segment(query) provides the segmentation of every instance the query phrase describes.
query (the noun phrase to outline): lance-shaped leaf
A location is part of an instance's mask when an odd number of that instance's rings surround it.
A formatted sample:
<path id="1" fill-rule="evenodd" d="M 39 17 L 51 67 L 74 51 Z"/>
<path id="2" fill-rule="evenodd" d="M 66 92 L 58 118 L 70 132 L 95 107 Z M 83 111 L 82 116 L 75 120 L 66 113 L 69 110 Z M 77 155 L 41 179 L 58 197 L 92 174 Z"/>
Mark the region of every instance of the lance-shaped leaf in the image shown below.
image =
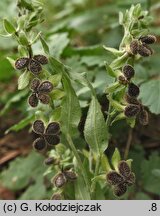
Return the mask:
<path id="1" fill-rule="evenodd" d="M 73 134 L 75 130 L 78 126 L 80 119 L 81 115 L 81 111 L 78 99 L 76 94 L 67 75 L 64 75 L 62 79 L 64 90 L 66 94 L 63 100 L 62 105 L 62 113 L 61 117 L 62 121 L 62 130 L 66 133 Z"/>
<path id="2" fill-rule="evenodd" d="M 85 138 L 91 149 L 96 155 L 100 155 L 107 149 L 108 145 L 108 136 L 107 127 L 105 123 L 105 120 L 101 111 L 101 108 L 99 103 L 95 97 L 93 96 L 88 113 L 86 121 L 85 126 L 84 132 Z"/>
<path id="3" fill-rule="evenodd" d="M 30 81 L 30 73 L 27 71 L 26 71 L 22 74 L 21 74 L 18 80 L 18 90 L 21 90 L 27 87 Z"/>
<path id="4" fill-rule="evenodd" d="M 5 30 L 8 34 L 12 34 L 16 32 L 16 30 L 12 24 L 6 19 L 3 20 L 3 25 Z"/>
<path id="5" fill-rule="evenodd" d="M 116 147 L 111 160 L 113 166 L 116 171 L 118 171 L 118 164 L 121 159 L 120 153 L 118 149 Z"/>

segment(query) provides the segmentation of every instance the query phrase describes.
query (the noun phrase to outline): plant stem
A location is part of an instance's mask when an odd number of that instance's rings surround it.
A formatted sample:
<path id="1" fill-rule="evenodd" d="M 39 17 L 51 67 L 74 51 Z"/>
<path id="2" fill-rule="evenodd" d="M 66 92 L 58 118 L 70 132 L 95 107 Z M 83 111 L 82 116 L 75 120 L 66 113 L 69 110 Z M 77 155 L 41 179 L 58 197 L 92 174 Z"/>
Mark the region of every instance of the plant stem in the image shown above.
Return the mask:
<path id="1" fill-rule="evenodd" d="M 110 100 L 109 102 L 108 113 L 106 122 L 107 128 L 108 132 L 109 131 L 109 127 L 110 125 L 111 119 L 110 115 L 112 107 Z"/>
<path id="2" fill-rule="evenodd" d="M 128 137 L 128 138 L 126 146 L 124 155 L 124 159 L 127 159 L 129 152 L 129 150 L 131 145 L 132 137 L 132 133 L 133 129 L 132 128 L 129 130 Z"/>
<path id="3" fill-rule="evenodd" d="M 88 179 L 88 177 L 82 162 L 80 157 L 77 151 L 77 149 L 76 149 L 71 137 L 68 133 L 66 137 L 68 142 L 68 143 L 74 154 L 78 162 L 80 170 L 81 170 L 81 174 L 83 175 L 84 181 L 86 185 L 87 190 L 90 197 L 90 185 Z"/>
<path id="4" fill-rule="evenodd" d="M 96 164 L 94 178 L 97 176 L 98 176 L 99 172 L 100 162 L 101 156 L 98 155 L 96 162 Z M 95 180 L 94 182 L 92 182 L 91 186 L 91 190 L 92 198 L 95 199 L 95 197 L 93 196 L 95 196 L 96 182 Z"/>

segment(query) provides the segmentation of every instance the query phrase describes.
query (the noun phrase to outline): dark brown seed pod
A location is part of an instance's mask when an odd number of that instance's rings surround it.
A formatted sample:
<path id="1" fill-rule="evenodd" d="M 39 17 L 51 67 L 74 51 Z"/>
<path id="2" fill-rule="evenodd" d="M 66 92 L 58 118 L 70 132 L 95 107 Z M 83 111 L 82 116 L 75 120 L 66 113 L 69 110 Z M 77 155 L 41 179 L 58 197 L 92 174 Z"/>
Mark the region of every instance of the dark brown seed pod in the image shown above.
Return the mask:
<path id="1" fill-rule="evenodd" d="M 144 57 L 147 57 L 151 55 L 152 55 L 152 54 L 151 50 L 147 47 L 145 46 L 147 45 L 142 44 L 140 45 L 139 46 L 138 52 L 139 54 L 140 55 Z"/>
<path id="2" fill-rule="evenodd" d="M 39 135 L 43 134 L 45 129 L 44 124 L 41 120 L 37 120 L 33 123 L 33 127 L 32 125 L 33 131 L 37 134 L 41 134 Z"/>
<path id="3" fill-rule="evenodd" d="M 38 87 L 40 84 L 40 80 L 36 78 L 34 79 L 33 79 L 31 83 L 30 88 L 32 91 L 37 92 L 38 88 Z"/>
<path id="4" fill-rule="evenodd" d="M 50 100 L 50 97 L 49 96 L 45 94 L 39 93 L 38 95 L 38 99 L 39 99 L 41 103 L 45 104 L 49 104 Z"/>
<path id="5" fill-rule="evenodd" d="M 121 181 L 122 183 L 124 179 L 123 178 L 120 174 L 115 171 L 109 171 L 111 172 L 107 173 L 106 178 L 108 183 L 112 185 L 116 185 L 121 183 Z"/>
<path id="6" fill-rule="evenodd" d="M 127 187 L 125 183 L 121 184 L 117 185 L 119 186 L 115 186 L 114 191 L 114 195 L 118 197 L 119 197 L 125 194 L 127 190 Z"/>
<path id="7" fill-rule="evenodd" d="M 36 95 L 36 93 L 34 93 L 30 95 L 28 99 L 28 102 L 30 106 L 34 108 L 37 107 L 38 103 L 38 99 Z"/>
<path id="8" fill-rule="evenodd" d="M 61 194 L 57 193 L 56 193 L 52 195 L 51 200 L 62 200 L 62 198 Z"/>
<path id="9" fill-rule="evenodd" d="M 24 57 L 17 59 L 15 63 L 15 68 L 19 70 L 23 69 L 28 66 L 29 62 L 29 58 L 25 57 Z"/>
<path id="10" fill-rule="evenodd" d="M 147 36 L 142 36 L 138 39 L 142 42 L 148 44 L 152 44 L 156 42 L 156 37 L 153 35 L 145 35 Z"/>
<path id="11" fill-rule="evenodd" d="M 30 71 L 35 75 L 37 75 L 41 72 L 42 68 L 39 62 L 33 59 L 31 59 L 29 63 L 28 70 L 29 68 L 29 72 Z"/>
<path id="12" fill-rule="evenodd" d="M 48 144 L 52 146 L 56 145 L 60 143 L 60 137 L 57 135 L 49 135 L 45 134 L 45 139 Z"/>
<path id="13" fill-rule="evenodd" d="M 118 167 L 119 173 L 125 177 L 128 177 L 130 175 L 131 171 L 130 167 L 129 166 L 126 161 L 120 161 L 118 165 Z"/>
<path id="14" fill-rule="evenodd" d="M 135 74 L 134 68 L 130 65 L 128 64 L 124 66 L 122 70 L 123 73 L 127 80 L 130 80 Z"/>
<path id="15" fill-rule="evenodd" d="M 52 83 L 48 81 L 43 81 L 45 82 L 42 82 L 38 88 L 38 91 L 42 93 L 48 93 L 52 91 L 53 89 L 53 84 Z"/>
<path id="16" fill-rule="evenodd" d="M 135 117 L 137 114 L 138 116 L 138 114 L 140 111 L 140 106 L 131 104 L 127 106 L 126 105 L 124 112 L 125 116 L 129 118 Z"/>
<path id="17" fill-rule="evenodd" d="M 126 102 L 130 104 L 134 104 L 139 105 L 139 100 L 138 102 L 137 98 L 133 97 L 131 97 L 127 94 L 125 94 L 125 98 Z"/>
<path id="18" fill-rule="evenodd" d="M 77 176 L 75 172 L 68 170 L 67 170 L 63 171 L 63 172 L 67 180 L 72 181 L 76 180 L 77 178 Z"/>
<path id="19" fill-rule="evenodd" d="M 154 54 L 154 50 L 148 45 L 147 44 L 143 44 L 144 47 L 150 51 L 150 55 L 153 55 Z"/>
<path id="20" fill-rule="evenodd" d="M 135 174 L 133 172 L 131 173 L 130 174 L 127 178 L 126 180 L 126 184 L 129 186 L 133 186 L 131 185 L 135 184 Z"/>
<path id="21" fill-rule="evenodd" d="M 50 158 L 47 158 L 44 160 L 44 164 L 47 165 L 53 165 L 55 161 L 55 158 L 53 157 L 48 157 Z"/>
<path id="22" fill-rule="evenodd" d="M 133 55 L 136 55 L 138 53 L 139 47 L 139 41 L 137 40 L 133 40 L 130 44 L 130 50 Z"/>
<path id="23" fill-rule="evenodd" d="M 139 120 L 140 124 L 145 125 L 143 126 L 148 125 L 149 120 L 148 113 L 147 111 L 143 109 L 144 110 L 140 111 L 139 116 Z"/>
<path id="24" fill-rule="evenodd" d="M 131 97 L 138 97 L 138 96 L 140 92 L 139 87 L 133 83 L 129 83 L 128 88 L 128 95 Z"/>
<path id="25" fill-rule="evenodd" d="M 33 58 L 41 64 L 43 65 L 48 64 L 48 60 L 46 56 L 42 55 L 35 55 Z"/>
<path id="26" fill-rule="evenodd" d="M 57 122 L 51 122 L 47 127 L 45 133 L 48 134 L 55 134 L 59 133 L 60 129 L 60 124 Z"/>
<path id="27" fill-rule="evenodd" d="M 118 78 L 119 83 L 123 85 L 127 85 L 128 84 L 128 80 L 122 75 L 121 74 Z"/>
<path id="28" fill-rule="evenodd" d="M 63 173 L 59 173 L 53 180 L 56 187 L 59 188 L 60 188 L 66 184 L 67 180 L 64 174 Z"/>
<path id="29" fill-rule="evenodd" d="M 41 138 L 37 138 L 33 143 L 33 148 L 38 151 L 42 151 L 46 148 L 46 144 L 44 139 L 40 137 Z"/>

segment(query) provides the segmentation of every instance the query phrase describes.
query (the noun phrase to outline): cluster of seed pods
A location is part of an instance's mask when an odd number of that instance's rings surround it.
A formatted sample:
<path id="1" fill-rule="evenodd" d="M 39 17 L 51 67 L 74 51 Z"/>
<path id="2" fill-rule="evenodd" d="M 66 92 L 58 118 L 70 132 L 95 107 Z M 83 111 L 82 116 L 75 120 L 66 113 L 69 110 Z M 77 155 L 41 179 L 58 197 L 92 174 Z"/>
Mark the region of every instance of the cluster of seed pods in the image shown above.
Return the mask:
<path id="1" fill-rule="evenodd" d="M 125 100 L 127 103 L 127 104 L 124 110 L 124 113 L 127 118 L 130 118 L 138 116 L 139 120 L 139 122 L 143 125 L 147 125 L 148 123 L 148 113 L 144 108 L 140 101 L 137 99 L 139 95 L 140 91 L 139 87 L 136 85 L 131 81 L 135 74 L 135 70 L 134 69 L 131 65 L 127 64 L 122 68 L 122 75 L 121 75 L 118 77 L 119 81 L 120 84 L 125 85 L 128 87 L 127 90 L 127 92 L 125 96 Z M 149 44 L 152 44 L 156 42 L 156 37 L 152 35 L 145 35 L 147 36 L 142 36 L 138 39 L 134 39 L 131 43 L 130 45 L 130 49 L 131 55 L 138 55 L 138 54 L 144 57 L 145 57 L 149 56 L 153 54 L 153 50 L 149 47 Z"/>
<path id="2" fill-rule="evenodd" d="M 113 186 L 114 195 L 118 197 L 119 197 L 125 194 L 127 190 L 127 187 L 132 186 L 135 182 L 135 175 L 131 170 L 127 162 L 125 161 L 120 161 L 118 165 L 118 171 L 113 170 L 107 173 L 106 178 L 108 183 L 112 186 Z"/>
<path id="3" fill-rule="evenodd" d="M 40 136 L 40 137 L 36 139 L 33 143 L 33 146 L 35 150 L 39 151 L 43 151 L 48 145 L 52 146 L 58 144 L 60 141 L 60 135 L 59 137 L 60 131 L 60 126 L 58 122 L 50 122 L 46 129 L 45 128 L 44 123 L 40 120 L 36 120 L 33 124 L 32 128 L 35 133 Z M 32 92 L 28 99 L 28 102 L 30 106 L 34 108 L 37 107 L 39 102 L 45 104 L 49 104 L 51 99 L 49 95 L 49 94 L 53 89 L 53 84 L 47 80 L 43 81 L 37 78 L 33 78 L 31 82 L 30 89 Z M 42 71 L 42 65 L 48 64 L 48 60 L 46 56 L 42 55 L 38 54 L 40 55 L 35 55 L 32 57 L 22 57 L 16 60 L 15 64 L 15 68 L 18 70 L 27 70 L 27 71 L 32 73 L 33 75 L 37 77 Z"/>

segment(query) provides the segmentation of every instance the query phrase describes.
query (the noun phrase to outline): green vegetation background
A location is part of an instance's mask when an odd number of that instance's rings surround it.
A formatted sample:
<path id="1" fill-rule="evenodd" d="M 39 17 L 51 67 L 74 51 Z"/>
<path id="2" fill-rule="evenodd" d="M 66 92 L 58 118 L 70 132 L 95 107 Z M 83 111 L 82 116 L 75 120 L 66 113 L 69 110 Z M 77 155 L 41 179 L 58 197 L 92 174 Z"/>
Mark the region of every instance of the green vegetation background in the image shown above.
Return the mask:
<path id="1" fill-rule="evenodd" d="M 106 85 L 112 82 L 112 78 L 107 75 L 104 65 L 104 61 L 110 61 L 112 57 L 101 47 L 104 45 L 117 48 L 123 35 L 123 31 L 118 21 L 118 13 L 127 9 L 133 4 L 141 3 L 143 9 L 149 10 L 153 18 L 150 28 L 152 33 L 156 35 L 158 40 L 154 47 L 155 51 L 154 55 L 137 63 L 135 68 L 136 72 L 135 81 L 141 85 L 141 92 L 140 99 L 150 112 L 150 125 L 142 128 L 139 124 L 131 132 L 124 121 L 112 126 L 113 137 L 110 144 L 112 150 L 106 153 L 110 155 L 114 147 L 118 146 L 123 155 L 129 134 L 132 133 L 132 143 L 130 157 L 134 159 L 133 168 L 137 177 L 136 185 L 125 196 L 126 199 L 160 199 L 160 156 L 159 152 L 160 146 L 160 120 L 159 116 L 160 112 L 160 69 L 159 64 L 160 54 L 159 50 L 160 34 L 160 1 L 141 0 L 139 1 L 133 0 L 52 0 L 44 1 L 44 12 L 45 20 L 38 29 L 43 33 L 49 44 L 51 53 L 54 57 L 59 58 L 72 68 L 71 72 L 75 73 L 88 72 L 91 81 L 96 90 L 103 109 L 106 111 L 107 103 L 103 92 Z M 32 119 L 28 114 L 28 110 L 26 102 L 27 91 L 17 91 L 17 79 L 21 72 L 14 71 L 6 57 L 9 56 L 15 58 L 19 57 L 15 41 L 10 38 L 6 38 L 0 37 L 0 99 L 0 140 L 4 140 L 4 132 L 6 127 L 16 123 L 20 120 L 25 119 L 21 126 L 13 128 L 17 133 L 16 139 L 19 140 L 19 129 L 27 130 L 24 136 L 27 136 L 28 129 L 26 127 Z M 0 165 L 0 187 L 4 187 L 12 191 L 14 199 L 49 199 L 52 193 L 52 190 L 48 179 L 43 177 L 46 168 L 43 164 L 44 157 L 32 152 L 30 147 L 26 157 L 25 153 L 3 165 Z M 2 26 L 2 18 L 6 17 L 12 21 L 17 15 L 16 6 L 16 1 L 8 0 L 0 1 L 0 17 Z M 90 97 L 88 89 L 77 86 L 75 88 L 85 115 Z M 41 45 L 37 44 L 34 48 L 35 53 L 38 53 Z M 110 192 L 105 199 L 114 199 Z M 4 194 L 0 193 L 1 199 L 5 199 Z M 31 148 L 31 140 L 27 142 Z M 18 118 L 16 119 L 15 113 L 18 113 Z M 1 149 L 0 157 L 3 156 Z"/>

